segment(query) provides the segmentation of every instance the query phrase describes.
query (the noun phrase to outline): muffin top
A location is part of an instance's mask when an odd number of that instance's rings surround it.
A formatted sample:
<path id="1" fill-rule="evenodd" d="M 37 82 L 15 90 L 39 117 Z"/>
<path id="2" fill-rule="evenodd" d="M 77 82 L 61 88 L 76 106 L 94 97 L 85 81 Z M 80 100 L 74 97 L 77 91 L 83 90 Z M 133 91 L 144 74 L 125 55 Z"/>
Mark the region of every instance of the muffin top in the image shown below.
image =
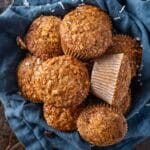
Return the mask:
<path id="1" fill-rule="evenodd" d="M 107 54 L 124 53 L 127 55 L 130 61 L 131 68 L 132 72 L 132 77 L 136 75 L 137 67 L 138 69 L 137 65 L 140 65 L 141 61 L 142 54 L 142 50 L 138 42 L 139 41 L 135 41 L 137 40 L 132 38 L 132 37 L 124 35 L 119 34 L 115 36 L 114 35 L 112 45 L 110 46 L 106 52 Z"/>
<path id="2" fill-rule="evenodd" d="M 41 101 L 37 94 L 35 86 L 36 83 L 33 81 L 35 81 L 34 78 L 34 72 L 42 62 L 40 58 L 37 58 L 33 56 L 29 55 L 23 59 L 20 63 L 18 67 L 17 74 L 18 81 L 18 85 L 21 91 L 23 96 L 24 96 L 29 100 L 33 102 L 41 102 Z"/>
<path id="3" fill-rule="evenodd" d="M 77 127 L 80 134 L 82 138 L 89 142 L 98 146 L 107 146 L 118 143 L 121 139 L 122 140 L 125 135 L 127 131 L 127 124 L 123 115 L 119 112 L 110 106 L 106 105 L 95 105 L 97 106 L 92 106 L 88 107 L 84 110 L 82 112 L 79 117 L 77 121 Z"/>
<path id="4" fill-rule="evenodd" d="M 47 124 L 51 126 L 56 129 L 63 131 L 72 131 L 77 129 L 76 124 L 77 119 L 79 115 L 84 108 L 85 107 L 85 103 L 82 104 L 76 107 L 71 107 L 65 108 L 57 107 L 50 105 L 46 103 L 45 102 L 43 109 L 43 111 L 44 117 L 47 122 Z"/>
<path id="5" fill-rule="evenodd" d="M 115 106 L 119 109 L 120 109 L 120 110 L 125 116 L 127 114 L 131 106 L 132 101 L 131 96 L 131 89 L 123 98 L 120 102 L 121 103 L 117 103 L 119 104 Z"/>
<path id="6" fill-rule="evenodd" d="M 84 6 L 77 7 L 76 9 L 68 13 L 64 18 L 62 22 L 60 27 L 61 41 L 62 46 L 64 53 L 83 59 L 89 59 L 97 57 L 104 53 L 105 51 L 111 43 L 112 41 L 112 31 L 111 33 L 112 26 L 111 21 L 109 17 L 105 12 L 98 8 L 93 6 L 88 5 L 84 5 Z"/>
<path id="7" fill-rule="evenodd" d="M 67 107 L 71 106 L 73 107 L 80 104 L 86 97 L 87 96 L 89 91 L 90 85 L 89 77 L 87 68 L 81 62 L 76 59 L 69 56 L 65 56 L 54 57 L 56 58 L 49 59 L 42 64 L 35 73 L 36 79 L 37 84 L 38 82 L 38 90 L 37 88 L 40 98 L 42 99 L 46 102 L 57 107 Z"/>
<path id="8" fill-rule="evenodd" d="M 61 19 L 57 17 L 53 16 L 40 16 L 33 21 L 28 30 L 25 38 L 25 42 L 29 51 L 38 57 L 43 58 L 41 59 L 46 59 L 52 57 L 57 56 L 62 54 L 60 38 L 59 30 L 61 21 Z"/>

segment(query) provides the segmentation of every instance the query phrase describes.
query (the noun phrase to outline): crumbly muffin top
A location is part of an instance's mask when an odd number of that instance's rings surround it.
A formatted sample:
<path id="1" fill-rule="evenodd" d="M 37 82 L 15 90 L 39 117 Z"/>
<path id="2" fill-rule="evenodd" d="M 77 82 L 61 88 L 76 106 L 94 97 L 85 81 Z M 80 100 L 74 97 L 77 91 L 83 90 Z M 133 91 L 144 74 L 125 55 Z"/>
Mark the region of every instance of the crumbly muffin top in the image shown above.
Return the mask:
<path id="1" fill-rule="evenodd" d="M 72 107 L 66 108 L 57 107 L 50 105 L 46 103 L 45 103 L 43 108 L 44 116 L 45 120 L 47 121 L 48 125 L 52 126 L 52 127 L 62 131 L 72 131 L 77 129 L 76 124 L 77 119 L 80 113 L 84 108 L 85 107 L 85 103 L 80 105 L 76 107 Z"/>
<path id="2" fill-rule="evenodd" d="M 32 22 L 31 26 L 30 26 L 25 38 L 26 45 L 30 52 L 39 57 L 43 59 L 43 58 L 46 59 L 52 57 L 57 56 L 62 54 L 60 38 L 59 30 L 61 21 L 61 19 L 57 17 L 53 16 L 40 16 Z"/>
<path id="3" fill-rule="evenodd" d="M 139 41 L 135 41 L 137 40 L 132 38 L 132 37 L 124 35 L 119 34 L 115 36 L 114 35 L 112 45 L 110 46 L 106 52 L 107 54 L 122 53 L 122 52 L 126 54 L 129 58 L 132 71 L 132 77 L 136 75 L 137 67 L 137 65 L 140 65 L 141 61 L 142 54 L 142 50 L 138 42 Z"/>
<path id="4" fill-rule="evenodd" d="M 33 56 L 29 55 L 21 61 L 18 67 L 18 68 L 17 72 L 18 84 L 23 96 L 25 96 L 25 97 L 33 102 L 41 102 L 40 98 L 38 97 L 35 87 L 36 82 L 35 84 L 34 79 L 34 72 L 42 62 L 40 58 L 37 58 Z"/>
<path id="5" fill-rule="evenodd" d="M 57 107 L 66 107 L 79 105 L 86 97 L 87 96 L 89 91 L 90 85 L 89 77 L 87 68 L 81 62 L 74 58 L 69 56 L 61 56 L 50 59 L 44 62 L 38 69 L 35 73 L 36 81 L 38 84 L 37 90 L 41 99 L 42 99 L 46 102 Z"/>
<path id="6" fill-rule="evenodd" d="M 114 109 L 110 106 L 104 105 L 95 105 L 97 106 L 92 106 L 85 109 L 80 115 L 77 121 L 77 127 L 79 132 L 81 136 L 82 137 L 87 141 L 98 146 L 107 146 L 118 143 L 125 135 L 125 134 L 127 130 L 127 124 L 124 117 L 121 113 Z"/>
<path id="7" fill-rule="evenodd" d="M 100 56 L 108 47 L 111 43 L 112 39 L 111 27 L 112 28 L 110 19 L 108 15 L 105 12 L 98 8 L 93 6 L 88 5 L 84 5 L 84 6 L 77 7 L 76 9 L 68 13 L 64 18 L 61 24 L 60 29 L 62 47 L 64 52 L 68 54 L 75 55 L 76 57 L 93 58 Z"/>

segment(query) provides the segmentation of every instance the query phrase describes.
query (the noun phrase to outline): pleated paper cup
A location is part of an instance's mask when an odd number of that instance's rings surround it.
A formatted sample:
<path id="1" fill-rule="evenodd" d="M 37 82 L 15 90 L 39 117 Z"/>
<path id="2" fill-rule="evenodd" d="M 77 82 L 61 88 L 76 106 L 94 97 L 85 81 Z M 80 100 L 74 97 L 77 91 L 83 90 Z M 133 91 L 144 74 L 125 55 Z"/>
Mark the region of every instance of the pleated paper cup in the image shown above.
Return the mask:
<path id="1" fill-rule="evenodd" d="M 92 72 L 91 79 L 91 89 L 94 95 L 95 95 L 106 102 L 112 105 L 112 104 L 116 103 L 114 104 L 120 103 L 120 100 L 122 100 L 124 96 L 128 93 L 129 86 L 131 81 L 131 70 L 130 63 L 128 58 L 125 54 L 121 53 L 119 54 L 105 55 L 96 60 L 95 60 Z"/>

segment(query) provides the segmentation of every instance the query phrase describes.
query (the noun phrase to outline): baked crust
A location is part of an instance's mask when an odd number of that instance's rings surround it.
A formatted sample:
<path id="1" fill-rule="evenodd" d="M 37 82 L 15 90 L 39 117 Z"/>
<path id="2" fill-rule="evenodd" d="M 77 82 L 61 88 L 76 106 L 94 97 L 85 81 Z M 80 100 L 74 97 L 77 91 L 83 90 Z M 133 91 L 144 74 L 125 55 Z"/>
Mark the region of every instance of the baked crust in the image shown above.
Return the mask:
<path id="1" fill-rule="evenodd" d="M 54 57 L 56 58 L 49 59 L 42 64 L 35 73 L 36 81 L 38 83 L 37 90 L 40 98 L 44 100 L 44 102 L 46 102 L 57 107 L 74 107 L 80 104 L 87 96 L 89 91 L 90 85 L 89 76 L 88 71 L 84 64 L 72 57 L 63 55 L 65 56 Z"/>
<path id="2" fill-rule="evenodd" d="M 18 84 L 20 90 L 23 96 L 27 98 L 29 100 L 33 102 L 42 102 L 42 101 L 39 97 L 36 90 L 36 84 L 34 76 L 34 71 L 39 67 L 42 62 L 43 61 L 39 58 L 34 57 L 34 56 L 29 55 L 23 59 L 18 66 L 17 74 Z"/>
<path id="3" fill-rule="evenodd" d="M 125 35 L 117 34 L 119 35 L 114 36 L 112 41 L 113 41 L 111 46 L 110 46 L 106 52 L 106 54 L 110 54 L 123 53 L 127 55 L 130 61 L 130 64 L 132 72 L 132 77 L 136 76 L 137 69 L 141 62 L 142 56 L 142 50 L 138 41 L 135 39 L 129 36 Z"/>
<path id="4" fill-rule="evenodd" d="M 84 110 L 82 112 L 79 116 L 78 120 L 77 121 L 77 127 L 80 134 L 83 139 L 91 143 L 92 144 L 99 146 L 107 146 L 115 144 L 121 141 L 124 137 L 127 131 L 127 123 L 123 115 L 117 110 L 109 105 L 103 105 L 97 105 L 88 107 Z"/>
<path id="5" fill-rule="evenodd" d="M 61 20 L 60 18 L 53 16 L 40 16 L 34 20 L 30 26 L 25 38 L 25 42 L 29 51 L 38 57 L 39 57 L 45 60 L 45 59 L 60 55 L 64 54 L 63 53 L 61 48 L 60 35 L 59 31 Z"/>
<path id="6" fill-rule="evenodd" d="M 63 131 L 72 131 L 77 129 L 76 124 L 77 119 L 82 110 L 86 107 L 85 103 L 83 103 L 80 105 L 76 107 L 72 107 L 66 108 L 57 107 L 50 105 L 46 103 L 45 102 L 43 109 L 43 111 L 44 117 L 47 122 L 47 124 L 51 126 L 56 129 Z"/>
<path id="7" fill-rule="evenodd" d="M 109 17 L 105 12 L 98 8 L 93 6 L 88 5 L 84 5 L 84 6 L 77 7 L 76 9 L 68 13 L 64 18 L 61 24 L 60 28 L 61 40 L 62 48 L 65 54 L 67 54 L 76 57 L 80 59 L 90 59 L 95 58 L 103 54 L 110 45 L 112 41 L 112 30 L 111 32 L 112 26 L 111 21 Z"/>

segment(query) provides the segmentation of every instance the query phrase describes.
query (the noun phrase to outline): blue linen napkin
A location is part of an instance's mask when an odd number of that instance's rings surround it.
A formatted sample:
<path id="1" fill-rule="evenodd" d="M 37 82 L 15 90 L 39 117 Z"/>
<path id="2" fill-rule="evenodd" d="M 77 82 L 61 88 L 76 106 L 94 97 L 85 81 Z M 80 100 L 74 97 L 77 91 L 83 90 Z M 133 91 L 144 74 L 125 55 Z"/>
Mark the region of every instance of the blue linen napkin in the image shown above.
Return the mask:
<path id="1" fill-rule="evenodd" d="M 49 150 L 53 149 L 66 150 L 106 150 L 131 150 L 137 143 L 150 135 L 150 105 L 148 104 L 150 99 L 150 27 L 150 0 L 75 0 L 14 0 L 7 10 L 0 15 L 0 99 L 5 108 L 5 114 L 11 127 L 19 139 L 25 146 L 27 150 Z M 79 5 L 84 4 L 82 3 L 94 5 L 103 9 L 111 16 L 114 26 L 118 31 L 120 33 L 130 35 L 140 40 L 143 48 L 142 64 L 139 71 L 139 75 L 134 80 L 132 84 L 132 90 L 133 102 L 131 110 L 127 116 L 128 122 L 128 132 L 123 141 L 118 144 L 108 147 L 103 148 L 101 147 L 97 147 L 86 142 L 81 138 L 77 132 L 61 132 L 48 126 L 44 120 L 41 112 L 42 108 L 42 104 L 34 104 L 25 100 L 25 98 L 20 95 L 16 80 L 16 69 L 19 62 L 25 55 L 16 44 L 16 35 L 24 36 L 33 19 L 42 14 L 47 15 L 54 15 L 62 17 L 72 9 Z M 53 136 L 49 137 L 45 135 L 45 131 L 54 132 Z"/>

